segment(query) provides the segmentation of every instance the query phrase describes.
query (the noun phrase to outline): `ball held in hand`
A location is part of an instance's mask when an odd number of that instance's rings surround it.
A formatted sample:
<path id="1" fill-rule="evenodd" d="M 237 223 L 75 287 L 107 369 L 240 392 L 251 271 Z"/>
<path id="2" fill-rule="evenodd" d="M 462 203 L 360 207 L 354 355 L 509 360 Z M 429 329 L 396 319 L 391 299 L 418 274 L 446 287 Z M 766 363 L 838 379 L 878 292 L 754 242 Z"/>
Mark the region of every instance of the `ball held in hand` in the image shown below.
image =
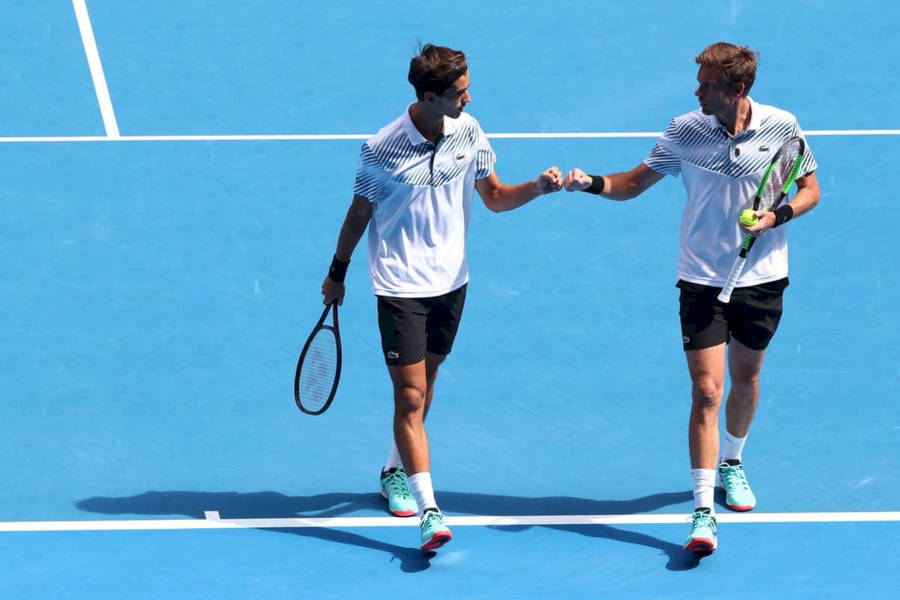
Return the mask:
<path id="1" fill-rule="evenodd" d="M 739 221 L 742 225 L 750 227 L 756 225 L 758 221 L 758 218 L 755 213 L 752 209 L 746 209 L 741 213 Z"/>

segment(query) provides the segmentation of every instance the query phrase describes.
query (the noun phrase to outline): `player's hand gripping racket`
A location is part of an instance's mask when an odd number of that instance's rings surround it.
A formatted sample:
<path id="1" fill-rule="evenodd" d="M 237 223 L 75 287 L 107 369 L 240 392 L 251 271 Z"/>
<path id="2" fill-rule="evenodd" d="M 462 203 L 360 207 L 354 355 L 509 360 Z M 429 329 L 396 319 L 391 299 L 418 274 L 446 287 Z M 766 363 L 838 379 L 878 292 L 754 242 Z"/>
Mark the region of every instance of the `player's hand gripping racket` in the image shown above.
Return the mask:
<path id="1" fill-rule="evenodd" d="M 316 415 L 324 413 L 333 401 L 338 386 L 341 370 L 341 345 L 338 324 L 337 300 L 333 300 L 324 310 L 316 325 L 302 349 L 295 372 L 294 387 L 295 402 L 300 410 L 307 414 Z M 332 314 L 332 325 L 324 324 L 330 310 Z"/>
<path id="2" fill-rule="evenodd" d="M 754 211 L 758 210 L 773 211 L 786 197 L 794 182 L 804 157 L 805 149 L 805 141 L 800 137 L 792 137 L 782 144 L 767 167 L 755 193 L 752 207 Z M 724 287 L 718 296 L 718 300 L 723 303 L 728 303 L 739 278 L 745 266 L 748 254 L 756 239 L 755 235 L 747 234 L 744 239 L 737 257 L 726 280 Z"/>

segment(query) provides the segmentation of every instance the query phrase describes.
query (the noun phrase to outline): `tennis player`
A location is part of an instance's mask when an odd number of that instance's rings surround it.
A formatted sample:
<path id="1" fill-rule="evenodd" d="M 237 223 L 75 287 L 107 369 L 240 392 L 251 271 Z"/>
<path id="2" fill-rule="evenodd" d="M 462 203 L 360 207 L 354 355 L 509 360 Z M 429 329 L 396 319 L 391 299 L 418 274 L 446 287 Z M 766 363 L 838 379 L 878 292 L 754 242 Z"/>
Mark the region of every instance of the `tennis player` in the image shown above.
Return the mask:
<path id="1" fill-rule="evenodd" d="M 658 140 L 647 158 L 630 171 L 595 177 L 577 168 L 568 173 L 563 184 L 568 191 L 584 190 L 614 200 L 633 199 L 667 175 L 682 175 L 687 197 L 682 219 L 677 269 L 683 346 L 692 383 L 692 405 L 689 424 L 689 445 L 695 505 L 690 533 L 683 545 L 687 551 L 712 552 L 717 546 L 714 489 L 717 475 L 726 492 L 726 507 L 740 511 L 752 510 L 757 503 L 742 466 L 742 452 L 758 402 L 760 374 L 765 352 L 782 316 L 782 294 L 788 283 L 788 255 L 785 223 L 817 206 L 820 196 L 812 153 L 808 152 L 798 174 L 794 199 L 770 212 L 757 210 L 758 224 L 747 229 L 737 222 L 739 213 L 749 207 L 764 170 L 783 141 L 802 134 L 796 118 L 788 112 L 755 102 L 748 94 L 755 79 L 758 55 L 748 48 L 716 42 L 697 55 L 699 109 L 675 118 Z M 746 231 L 758 237 L 729 305 L 717 300 Z M 726 405 L 726 429 L 721 454 L 718 418 L 723 397 L 726 362 L 732 383 Z"/>
<path id="2" fill-rule="evenodd" d="M 375 296 L 384 357 L 393 386 L 394 406 L 393 432 L 394 442 L 381 474 L 381 492 L 391 513 L 401 516 L 420 515 L 421 549 L 433 550 L 453 537 L 435 500 L 430 471 L 429 445 L 424 422 L 432 401 L 438 369 L 451 350 L 463 310 L 469 276 L 464 246 L 475 189 L 488 209 L 499 212 L 516 209 L 540 195 L 561 190 L 562 172 L 556 167 L 549 168 L 532 181 L 518 185 L 503 184 L 494 170 L 495 154 L 477 121 L 463 111 L 471 100 L 466 56 L 460 51 L 428 44 L 411 60 L 408 79 L 415 89 L 416 101 L 362 146 L 351 204 L 340 231 L 333 261 L 321 288 L 325 303 L 345 297 L 345 270 L 364 231 L 368 226 L 368 265 Z"/>

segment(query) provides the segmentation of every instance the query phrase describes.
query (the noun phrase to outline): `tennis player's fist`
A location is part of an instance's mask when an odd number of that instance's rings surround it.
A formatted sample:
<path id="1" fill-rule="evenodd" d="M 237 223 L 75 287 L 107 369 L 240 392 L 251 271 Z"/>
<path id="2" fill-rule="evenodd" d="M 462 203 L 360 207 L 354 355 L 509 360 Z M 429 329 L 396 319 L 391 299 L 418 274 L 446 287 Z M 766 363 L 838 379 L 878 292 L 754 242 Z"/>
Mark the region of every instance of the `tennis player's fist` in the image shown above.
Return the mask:
<path id="1" fill-rule="evenodd" d="M 592 184 L 592 177 L 580 169 L 578 168 L 574 168 L 568 173 L 563 182 L 564 188 L 568 191 L 581 191 L 586 189 Z"/>
<path id="2" fill-rule="evenodd" d="M 562 187 L 562 174 L 559 168 L 555 166 L 543 171 L 537 180 L 537 187 L 539 194 L 545 194 L 559 191 Z"/>

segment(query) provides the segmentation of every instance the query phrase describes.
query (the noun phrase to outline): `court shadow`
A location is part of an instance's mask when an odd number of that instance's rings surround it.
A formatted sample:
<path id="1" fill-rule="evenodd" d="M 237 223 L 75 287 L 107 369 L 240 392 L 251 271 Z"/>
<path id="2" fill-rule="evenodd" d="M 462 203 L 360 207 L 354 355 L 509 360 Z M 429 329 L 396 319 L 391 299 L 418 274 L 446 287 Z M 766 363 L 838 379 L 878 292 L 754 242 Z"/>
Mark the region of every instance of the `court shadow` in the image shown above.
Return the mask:
<path id="1" fill-rule="evenodd" d="M 272 491 L 245 493 L 234 492 L 148 491 L 138 495 L 123 497 L 91 497 L 76 502 L 76 507 L 81 511 L 112 515 L 180 515 L 200 519 L 205 518 L 205 512 L 215 510 L 224 519 L 315 517 L 335 517 L 359 512 L 384 511 L 384 503 L 378 493 L 348 493 L 338 492 L 309 496 L 290 496 Z M 443 511 L 448 514 L 499 515 L 537 515 L 630 514 L 650 512 L 663 507 L 687 502 L 693 497 L 689 491 L 656 494 L 630 500 L 613 501 L 585 499 L 565 496 L 532 498 L 489 494 L 437 491 L 436 495 Z M 435 553 L 423 553 L 417 548 L 401 547 L 342 530 L 315 527 L 311 528 L 272 528 L 266 530 L 308 537 L 380 551 L 399 561 L 401 569 L 406 572 L 418 572 L 428 568 Z M 648 535 L 604 525 L 565 525 L 544 527 L 659 549 L 668 556 L 667 570 L 682 570 L 696 567 L 700 560 L 695 554 L 686 552 L 679 546 Z M 531 526 L 502 526 L 495 529 L 511 532 L 526 529 Z"/>
<path id="2" fill-rule="evenodd" d="M 205 518 L 205 512 L 215 510 L 224 519 L 314 517 L 339 516 L 363 510 L 380 510 L 382 506 L 379 494 L 330 493 L 303 497 L 289 496 L 273 491 L 247 493 L 229 492 L 162 491 L 150 491 L 137 495 L 125 497 L 92 497 L 74 503 L 78 509 L 87 512 L 115 515 L 182 515 L 199 519 Z M 434 552 L 424 553 L 417 548 L 402 547 L 346 531 L 319 527 L 305 528 L 269 528 L 265 530 L 319 539 L 330 542 L 356 546 L 386 553 L 392 562 L 398 560 L 403 572 L 418 572 L 429 568 Z"/>
<path id="3" fill-rule="evenodd" d="M 497 515 L 614 515 L 647 513 L 668 506 L 689 502 L 694 497 L 690 491 L 655 494 L 629 500 L 595 500 L 571 497 L 550 497 L 530 498 L 471 493 L 441 491 L 436 494 L 443 510 L 449 514 L 459 513 Z M 647 546 L 659 550 L 668 557 L 666 568 L 675 571 L 691 569 L 699 565 L 700 555 L 685 551 L 681 545 L 672 543 L 647 535 L 606 525 L 586 525 L 540 525 L 547 528 L 577 533 L 588 536 L 605 538 L 625 543 Z M 521 531 L 531 526 L 499 526 L 494 529 L 508 531 Z"/>

